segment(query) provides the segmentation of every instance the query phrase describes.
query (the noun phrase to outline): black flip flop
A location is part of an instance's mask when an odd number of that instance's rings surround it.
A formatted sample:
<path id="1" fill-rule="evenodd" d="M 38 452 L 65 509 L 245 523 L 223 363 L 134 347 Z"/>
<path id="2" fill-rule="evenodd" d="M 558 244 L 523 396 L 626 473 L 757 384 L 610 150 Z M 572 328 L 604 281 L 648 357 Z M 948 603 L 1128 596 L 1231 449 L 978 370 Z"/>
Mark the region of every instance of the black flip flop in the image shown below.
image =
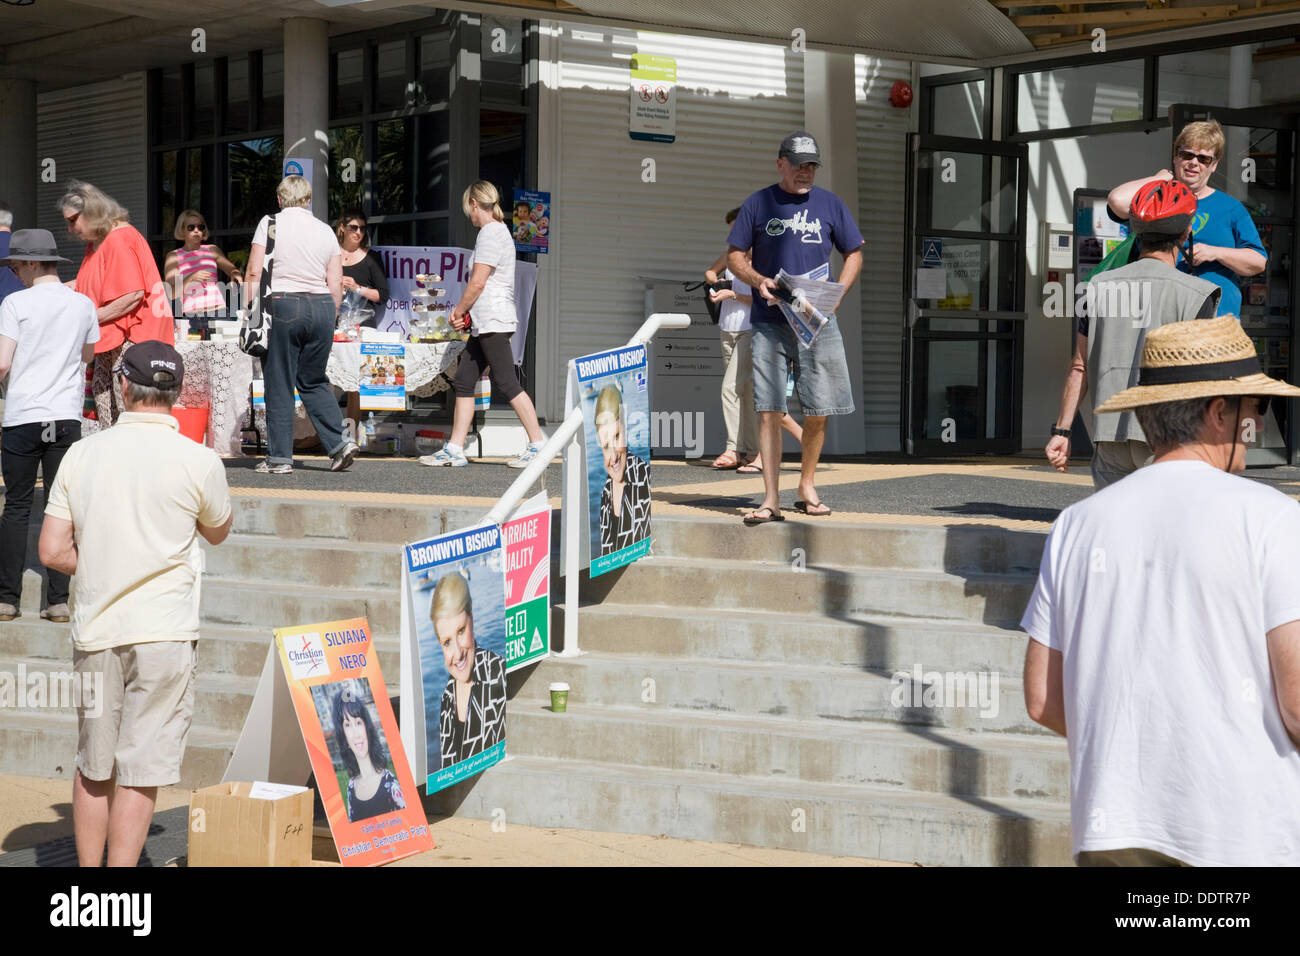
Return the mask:
<path id="1" fill-rule="evenodd" d="M 773 522 L 780 522 L 785 520 L 784 516 L 779 509 L 773 509 L 767 506 L 764 506 L 754 510 L 755 514 L 759 512 L 765 511 L 769 512 L 769 517 L 763 518 L 751 517 L 747 516 L 743 518 L 744 525 L 751 526 Z"/>
<path id="2" fill-rule="evenodd" d="M 810 516 L 817 517 L 824 517 L 832 514 L 831 509 L 822 502 L 811 503 L 811 507 L 825 507 L 826 511 L 809 511 L 810 503 L 801 500 L 797 500 L 794 507 L 797 512 Z"/>

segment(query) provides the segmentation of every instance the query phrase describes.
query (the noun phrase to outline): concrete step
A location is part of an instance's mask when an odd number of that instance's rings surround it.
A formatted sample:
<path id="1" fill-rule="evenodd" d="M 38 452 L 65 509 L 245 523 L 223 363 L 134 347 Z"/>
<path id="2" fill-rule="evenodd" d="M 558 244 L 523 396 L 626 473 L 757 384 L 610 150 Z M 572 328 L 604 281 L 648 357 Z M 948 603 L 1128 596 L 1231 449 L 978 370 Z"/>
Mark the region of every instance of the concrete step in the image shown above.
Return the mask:
<path id="1" fill-rule="evenodd" d="M 653 553 L 657 556 L 718 560 L 720 555 L 736 561 L 757 561 L 790 566 L 801 560 L 805 566 L 845 566 L 867 568 L 914 568 L 954 573 L 971 572 L 994 573 L 1037 572 L 1046 535 L 1040 532 L 1017 532 L 993 527 L 900 525 L 887 524 L 871 525 L 835 521 L 788 521 L 756 530 L 733 518 L 656 516 L 653 525 Z"/>
<path id="2" fill-rule="evenodd" d="M 390 589 L 329 587 L 298 585 L 277 587 L 204 574 L 200 608 L 203 625 L 258 627 L 269 630 L 314 622 L 366 617 L 373 636 L 397 639 L 400 627 L 400 591 L 395 581 Z"/>
<path id="3" fill-rule="evenodd" d="M 927 669 L 1020 671 L 1023 664 L 1026 636 L 1017 628 L 1004 628 L 951 620 L 870 615 L 839 620 L 813 615 L 766 611 L 680 608 L 655 605 L 606 604 L 582 606 L 579 615 L 579 645 L 583 651 L 641 654 L 649 657 L 812 662 L 861 668 L 910 670 L 919 662 Z M 552 608 L 552 632 L 563 633 L 565 611 L 562 604 Z"/>
<path id="4" fill-rule="evenodd" d="M 368 544 L 331 539 L 282 538 L 245 534 L 233 534 L 219 546 L 205 545 L 205 576 L 273 584 L 352 588 L 396 589 L 402 577 L 402 551 L 400 543 Z"/>
<path id="5" fill-rule="evenodd" d="M 683 608 L 706 608 L 784 612 L 840 619 L 873 614 L 952 619 L 994 624 L 1014 624 L 1020 619 L 1036 581 L 1029 573 L 960 575 L 934 571 L 863 569 L 827 566 L 797 570 L 781 565 L 672 558 L 645 558 L 619 572 L 600 576 L 583 589 L 587 603 L 652 604 Z"/>
<path id="6" fill-rule="evenodd" d="M 0 719 L 0 766 L 4 773 L 50 778 L 71 778 L 75 770 L 78 737 L 75 713 L 59 711 L 5 711 Z M 229 761 L 237 735 L 205 727 L 196 722 L 190 729 L 182 765 L 180 786 L 190 788 L 206 786 L 219 782 Z"/>
<path id="7" fill-rule="evenodd" d="M 232 501 L 235 516 L 233 528 L 236 533 L 272 536 L 282 539 L 336 539 L 354 543 L 398 546 L 469 526 L 479 521 L 489 508 L 481 505 L 448 507 L 431 502 L 427 504 L 405 501 L 394 503 L 373 503 L 315 498 L 258 496 L 235 496 Z M 420 477 L 413 473 L 413 482 Z"/>
<path id="8" fill-rule="evenodd" d="M 561 680 L 570 684 L 570 701 L 584 706 L 639 707 L 648 715 L 673 710 L 817 721 L 866 721 L 1002 733 L 1049 734 L 1025 714 L 1021 677 L 993 672 L 970 676 L 971 684 L 950 675 L 952 693 L 945 694 L 943 685 L 930 697 L 911 677 L 873 671 L 853 672 L 841 667 L 692 659 L 675 660 L 605 653 L 570 658 L 554 656 L 520 677 L 515 700 L 549 704 L 548 683 Z"/>
<path id="9" fill-rule="evenodd" d="M 484 771 L 480 777 L 437 794 L 425 804 L 432 811 L 541 827 L 564 827 L 659 835 L 937 865 L 1068 865 L 1070 861 L 1069 810 L 1039 801 L 1008 799 L 995 801 L 886 788 L 765 779 L 620 764 L 602 764 L 518 755 Z"/>
<path id="10" fill-rule="evenodd" d="M 638 765 L 688 771 L 848 785 L 860 785 L 995 799 L 1015 798 L 1069 805 L 1069 758 L 1064 738 L 951 732 L 915 726 L 850 725 L 662 710 L 651 712 L 641 707 L 605 707 L 571 703 L 566 714 L 554 714 L 536 700 L 515 698 L 508 709 L 508 749 L 512 754 L 600 764 L 617 764 L 635 758 Z"/>
<path id="11" fill-rule="evenodd" d="M 250 677 L 259 677 L 273 638 L 272 629 L 256 627 L 238 627 L 206 625 L 201 626 L 198 656 L 200 673 Z M 25 657 L 55 662 L 70 662 L 72 658 L 71 632 L 70 625 L 23 618 L 0 626 L 0 657 Z M 395 638 L 375 640 L 381 671 L 395 680 L 398 673 L 400 648 Z"/>

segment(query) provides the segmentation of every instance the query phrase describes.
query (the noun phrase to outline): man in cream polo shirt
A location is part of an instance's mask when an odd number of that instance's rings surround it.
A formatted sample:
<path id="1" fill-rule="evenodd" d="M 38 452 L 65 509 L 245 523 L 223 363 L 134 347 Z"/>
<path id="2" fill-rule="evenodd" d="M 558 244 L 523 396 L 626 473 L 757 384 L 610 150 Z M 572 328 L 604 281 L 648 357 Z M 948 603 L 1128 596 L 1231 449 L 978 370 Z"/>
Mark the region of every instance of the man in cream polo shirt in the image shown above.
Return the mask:
<path id="1" fill-rule="evenodd" d="M 49 495 L 38 549 L 43 563 L 73 577 L 72 624 L 75 672 L 102 675 L 102 698 L 78 710 L 79 740 L 73 791 L 74 830 L 80 865 L 99 866 L 107 842 L 109 866 L 136 865 L 153 815 L 157 787 L 177 783 L 193 709 L 202 553 L 198 536 L 215 545 L 227 538 L 233 517 L 224 469 L 215 452 L 180 435 L 171 412 L 185 372 L 180 354 L 162 342 L 144 342 L 127 351 L 115 371 L 125 410 L 115 427 L 75 443 L 66 454 Z"/>

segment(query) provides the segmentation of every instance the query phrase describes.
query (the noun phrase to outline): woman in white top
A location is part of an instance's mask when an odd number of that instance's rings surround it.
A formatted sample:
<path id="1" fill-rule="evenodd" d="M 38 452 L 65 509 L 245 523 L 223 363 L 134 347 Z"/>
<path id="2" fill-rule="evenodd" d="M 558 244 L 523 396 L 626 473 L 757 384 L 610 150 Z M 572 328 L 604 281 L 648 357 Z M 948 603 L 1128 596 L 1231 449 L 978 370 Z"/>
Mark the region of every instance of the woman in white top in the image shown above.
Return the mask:
<path id="1" fill-rule="evenodd" d="M 302 176 L 290 175 L 276 187 L 280 211 L 275 217 L 273 241 L 269 258 L 266 251 L 271 217 L 262 218 L 252 241 L 246 279 L 250 290 L 256 295 L 264 265 L 271 269 L 270 295 L 272 320 L 267 355 L 262 361 L 267 415 L 268 458 L 255 469 L 262 473 L 287 474 L 292 473 L 294 397 L 295 387 L 321 441 L 331 458 L 334 472 L 347 468 L 357 453 L 357 446 L 343 433 L 342 414 L 324 373 L 332 345 L 338 307 L 342 297 L 342 270 L 340 252 L 333 229 L 311 215 L 311 184 Z"/>
<path id="2" fill-rule="evenodd" d="M 451 324 L 458 329 L 473 328 L 455 375 L 454 384 L 456 397 L 452 435 L 447 445 L 435 454 L 420 458 L 422 465 L 463 467 L 469 463 L 462 452 L 474 411 L 474 387 L 486 368 L 490 370 L 493 390 L 511 404 L 527 434 L 529 443 L 523 454 L 507 463 L 514 468 L 523 468 L 536 458 L 544 439 L 531 398 L 519 387 L 509 341 L 517 323 L 514 289 L 515 249 L 510 231 L 505 225 L 497 189 L 490 182 L 478 180 L 465 190 L 461 207 L 479 232 L 472 257 L 472 273 L 461 298 L 452 311 Z"/>

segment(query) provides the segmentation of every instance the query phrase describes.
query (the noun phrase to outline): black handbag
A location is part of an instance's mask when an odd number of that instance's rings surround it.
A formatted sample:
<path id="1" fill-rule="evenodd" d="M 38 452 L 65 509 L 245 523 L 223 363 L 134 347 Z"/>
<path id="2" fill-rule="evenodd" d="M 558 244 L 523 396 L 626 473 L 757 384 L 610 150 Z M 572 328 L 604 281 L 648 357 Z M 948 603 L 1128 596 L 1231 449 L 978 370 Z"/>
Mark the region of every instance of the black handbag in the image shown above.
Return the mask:
<path id="1" fill-rule="evenodd" d="M 687 292 L 703 289 L 705 304 L 713 324 L 717 325 L 720 320 L 721 303 L 713 301 L 710 296 L 711 292 L 732 289 L 732 281 L 723 279 L 712 283 L 703 281 L 685 284 L 684 288 Z"/>
<path id="2" fill-rule="evenodd" d="M 238 343 L 241 350 L 253 357 L 261 359 L 268 355 L 269 335 L 272 320 L 271 309 L 271 284 L 276 226 L 276 216 L 270 216 L 268 224 L 266 249 L 256 297 L 246 305 L 242 311 Z"/>

